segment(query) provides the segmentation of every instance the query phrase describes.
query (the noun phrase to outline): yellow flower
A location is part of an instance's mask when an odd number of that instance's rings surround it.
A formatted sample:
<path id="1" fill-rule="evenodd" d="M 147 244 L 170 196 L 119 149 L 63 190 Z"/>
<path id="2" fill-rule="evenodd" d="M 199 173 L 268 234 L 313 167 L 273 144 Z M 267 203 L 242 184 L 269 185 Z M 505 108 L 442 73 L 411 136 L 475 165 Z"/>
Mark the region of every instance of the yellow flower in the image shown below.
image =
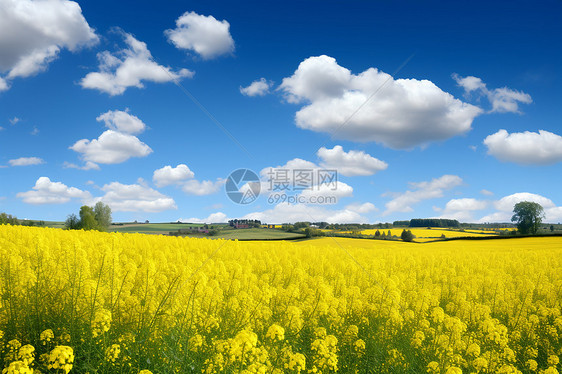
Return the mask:
<path id="1" fill-rule="evenodd" d="M 29 366 L 34 361 L 35 349 L 33 346 L 28 344 L 29 345 L 22 346 L 19 351 L 18 356 L 19 359 Z"/>
<path id="2" fill-rule="evenodd" d="M 8 367 L 2 370 L 2 374 L 33 374 L 33 369 L 29 368 L 27 364 L 25 362 L 21 361 L 12 361 Z"/>
<path id="3" fill-rule="evenodd" d="M 48 369 L 63 370 L 67 374 L 72 369 L 74 360 L 74 353 L 72 348 L 68 346 L 56 346 L 50 353 L 48 359 Z"/>
<path id="4" fill-rule="evenodd" d="M 49 342 L 53 339 L 54 339 L 54 334 L 52 330 L 51 329 L 47 329 L 40 333 L 40 339 L 43 345 L 47 344 Z"/>
<path id="5" fill-rule="evenodd" d="M 106 349 L 105 356 L 106 361 L 113 363 L 115 363 L 117 359 L 118 359 L 121 352 L 121 346 L 118 344 L 112 344 L 111 346 Z"/>
<path id="6" fill-rule="evenodd" d="M 266 334 L 266 338 L 267 338 L 274 341 L 280 341 L 284 340 L 285 336 L 285 329 L 277 324 L 272 324 L 269 328 Z"/>

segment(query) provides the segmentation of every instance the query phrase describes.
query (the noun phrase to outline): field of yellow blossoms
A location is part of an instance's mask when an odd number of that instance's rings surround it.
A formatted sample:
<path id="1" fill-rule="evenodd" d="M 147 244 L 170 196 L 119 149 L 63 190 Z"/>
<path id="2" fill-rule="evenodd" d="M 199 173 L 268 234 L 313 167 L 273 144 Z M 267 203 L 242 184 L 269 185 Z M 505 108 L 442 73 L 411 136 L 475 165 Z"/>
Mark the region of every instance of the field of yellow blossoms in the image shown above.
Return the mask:
<path id="1" fill-rule="evenodd" d="M 374 373 L 559 373 L 562 368 L 562 238 L 532 238 L 503 240 L 442 242 L 422 244 L 355 239 L 329 238 L 298 242 L 244 242 L 128 234 L 70 231 L 56 229 L 0 226 L 0 346 L 3 374 L 52 373 Z"/>

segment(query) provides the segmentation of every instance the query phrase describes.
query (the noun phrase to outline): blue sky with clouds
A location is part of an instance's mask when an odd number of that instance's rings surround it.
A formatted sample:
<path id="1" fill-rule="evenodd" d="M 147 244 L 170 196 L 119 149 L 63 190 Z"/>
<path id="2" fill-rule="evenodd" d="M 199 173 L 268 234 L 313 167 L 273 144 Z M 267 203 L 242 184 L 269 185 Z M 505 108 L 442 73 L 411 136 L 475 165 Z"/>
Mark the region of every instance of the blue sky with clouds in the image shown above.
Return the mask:
<path id="1" fill-rule="evenodd" d="M 562 4 L 556 1 L 530 2 L 303 1 L 265 2 L 165 1 L 134 1 L 0 0 L 0 210 L 22 218 L 62 220 L 81 206 L 101 200 L 112 206 L 114 220 L 197 221 L 216 222 L 245 217 L 278 223 L 299 220 L 341 222 L 374 222 L 421 217 L 444 217 L 473 222 L 508 221 L 514 203 L 524 200 L 538 201 L 545 207 L 547 221 L 562 222 L 562 193 L 559 188 L 562 156 L 561 103 L 562 25 L 559 21 Z M 270 167 L 292 171 L 332 169 L 339 171 L 336 190 L 312 184 L 309 191 L 282 191 L 308 200 L 300 204 L 271 204 L 266 172 Z M 262 194 L 251 204 L 237 205 L 226 196 L 224 183 L 231 170 L 249 168 L 262 177 Z M 336 204 L 311 204 L 310 196 L 335 196 Z"/>

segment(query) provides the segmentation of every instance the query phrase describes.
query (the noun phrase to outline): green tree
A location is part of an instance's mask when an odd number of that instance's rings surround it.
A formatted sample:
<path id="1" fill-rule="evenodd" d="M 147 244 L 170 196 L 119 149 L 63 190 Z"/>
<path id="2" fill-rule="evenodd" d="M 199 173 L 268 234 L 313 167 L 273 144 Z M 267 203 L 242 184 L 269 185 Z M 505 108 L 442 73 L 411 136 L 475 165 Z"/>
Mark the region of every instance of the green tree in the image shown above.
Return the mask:
<path id="1" fill-rule="evenodd" d="M 94 208 L 94 216 L 97 223 L 97 229 L 101 231 L 107 231 L 112 222 L 112 213 L 111 208 L 107 205 L 100 201 L 101 202 L 97 202 Z"/>
<path id="2" fill-rule="evenodd" d="M 409 230 L 404 229 L 402 233 L 401 234 L 401 238 L 403 241 L 410 242 L 415 238 L 415 235 Z"/>
<path id="3" fill-rule="evenodd" d="M 79 217 L 80 215 L 80 225 L 82 229 L 87 230 L 97 230 L 99 227 L 95 217 L 95 213 L 93 208 L 85 205 L 80 208 Z"/>
<path id="4" fill-rule="evenodd" d="M 544 217 L 544 211 L 543 207 L 539 203 L 527 201 L 523 201 L 516 204 L 515 205 L 513 210 L 514 214 L 511 219 L 512 222 L 517 222 L 517 226 L 518 230 L 521 234 L 525 234 L 529 233 L 536 234 L 539 228 Z"/>
<path id="5" fill-rule="evenodd" d="M 65 222 L 65 228 L 67 229 L 76 230 L 80 229 L 81 223 L 80 224 L 80 219 L 76 216 L 77 215 L 73 213 L 69 215 L 68 216 Z"/>
<path id="6" fill-rule="evenodd" d="M 381 234 L 379 230 L 377 229 L 375 233 L 375 237 L 377 237 L 377 238 L 381 236 Z"/>

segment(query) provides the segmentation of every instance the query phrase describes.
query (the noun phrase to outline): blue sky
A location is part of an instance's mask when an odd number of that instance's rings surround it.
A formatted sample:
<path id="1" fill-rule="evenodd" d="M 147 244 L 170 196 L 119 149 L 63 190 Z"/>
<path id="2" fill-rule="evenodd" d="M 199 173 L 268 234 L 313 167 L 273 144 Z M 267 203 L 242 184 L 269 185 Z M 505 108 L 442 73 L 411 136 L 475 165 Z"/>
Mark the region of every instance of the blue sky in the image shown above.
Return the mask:
<path id="1" fill-rule="evenodd" d="M 244 217 L 275 223 L 294 221 L 382 222 L 420 217 L 442 217 L 474 222 L 508 221 L 514 203 L 524 200 L 538 201 L 545 208 L 547 221 L 562 222 L 562 192 L 558 189 L 562 167 L 561 106 L 562 26 L 559 22 L 562 6 L 558 1 L 530 2 L 301 1 L 269 2 L 165 1 L 73 2 L 65 0 L 0 0 L 0 210 L 26 219 L 63 220 L 82 205 L 103 201 L 112 206 L 114 220 L 197 221 L 215 222 Z M 335 190 L 312 184 L 309 191 L 285 190 L 285 194 L 309 199 L 304 204 L 270 204 L 266 176 L 268 168 L 295 170 L 338 170 L 338 184 Z M 262 193 L 252 204 L 234 204 L 225 194 L 224 183 L 231 171 L 241 168 L 248 168 L 262 176 Z M 310 196 L 334 196 L 338 202 L 328 204 L 311 203 Z"/>

